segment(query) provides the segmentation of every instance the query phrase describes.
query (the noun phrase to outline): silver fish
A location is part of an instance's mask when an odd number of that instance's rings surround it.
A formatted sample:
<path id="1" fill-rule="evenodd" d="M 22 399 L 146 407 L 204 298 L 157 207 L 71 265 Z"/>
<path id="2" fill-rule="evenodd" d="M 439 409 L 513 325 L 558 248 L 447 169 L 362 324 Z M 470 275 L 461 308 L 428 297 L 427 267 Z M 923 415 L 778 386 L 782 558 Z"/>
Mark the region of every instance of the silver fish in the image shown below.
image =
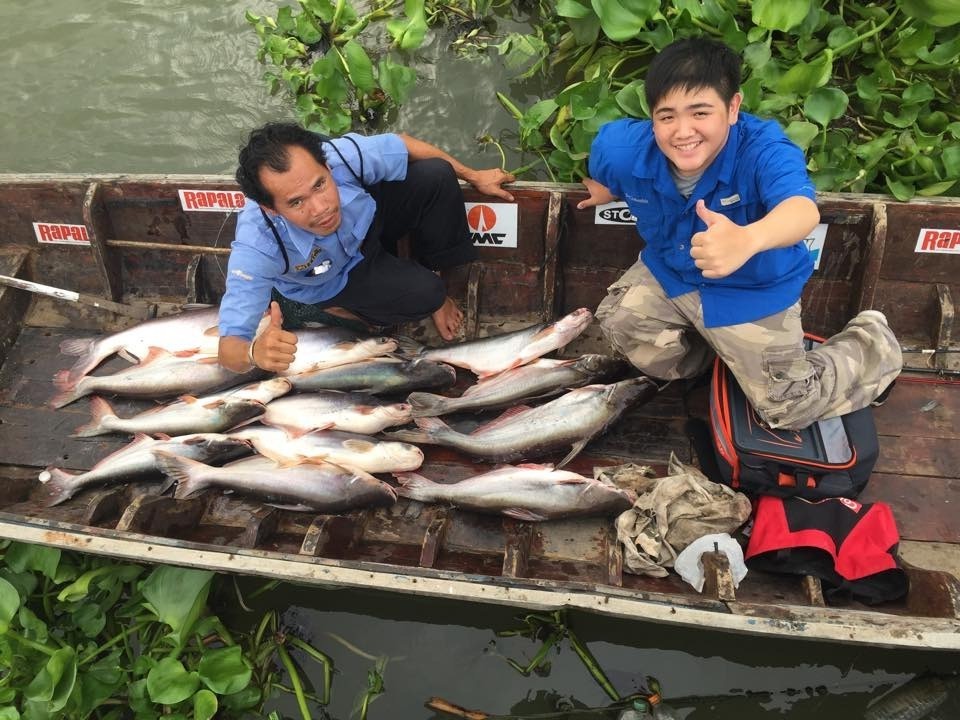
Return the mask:
<path id="1" fill-rule="evenodd" d="M 92 421 L 78 428 L 73 434 L 74 437 L 91 437 L 113 432 L 178 435 L 193 433 L 218 433 L 229 429 L 263 414 L 265 407 L 262 402 L 244 398 L 215 399 L 186 397 L 178 401 L 153 408 L 129 418 L 118 417 L 109 402 L 98 396 L 93 396 L 90 401 Z"/>
<path id="2" fill-rule="evenodd" d="M 508 406 L 522 399 L 548 397 L 569 389 L 612 379 L 627 370 L 627 362 L 605 355 L 589 354 L 576 359 L 561 360 L 543 359 L 484 378 L 468 388 L 457 398 L 422 392 L 411 393 L 406 400 L 412 407 L 412 417 L 436 416 L 460 411 L 484 409 Z"/>
<path id="3" fill-rule="evenodd" d="M 438 444 L 452 447 L 474 457 L 489 461 L 509 462 L 540 457 L 567 446 L 572 446 L 570 451 L 556 467 L 561 467 L 574 458 L 593 437 L 601 433 L 635 402 L 646 402 L 658 392 L 658 385 L 648 378 L 642 376 L 607 385 L 593 385 L 573 390 L 558 398 L 538 407 L 511 409 L 495 420 L 478 428 L 469 435 L 457 432 L 440 420 L 432 417 L 414 418 L 418 430 L 400 430 L 383 434 L 387 438 L 417 443 Z"/>
<path id="4" fill-rule="evenodd" d="M 945 703 L 949 697 L 950 687 L 957 685 L 960 680 L 956 677 L 944 678 L 932 675 L 914 678 L 870 704 L 864 714 L 864 720 L 917 720 L 928 717 L 931 712 Z"/>
<path id="5" fill-rule="evenodd" d="M 406 361 L 395 358 L 378 357 L 374 359 L 287 376 L 297 391 L 306 392 L 325 390 L 357 391 L 374 394 L 403 393 L 430 388 L 444 388 L 453 385 L 456 380 L 456 370 L 448 365 L 420 359 Z"/>
<path id="6" fill-rule="evenodd" d="M 74 384 L 112 354 L 119 353 L 132 362 L 144 359 L 152 346 L 171 352 L 201 353 L 208 355 L 216 355 L 219 340 L 217 307 L 202 307 L 140 323 L 124 330 L 103 337 L 66 339 L 59 345 L 62 354 L 79 356 L 75 364 L 66 374 Z"/>
<path id="7" fill-rule="evenodd" d="M 522 330 L 438 348 L 424 348 L 419 350 L 418 357 L 443 362 L 470 370 L 480 377 L 486 377 L 528 363 L 568 343 L 582 333 L 594 318 L 587 308 L 581 308 L 551 324 L 538 324 Z"/>
<path id="8" fill-rule="evenodd" d="M 218 434 L 197 434 L 179 437 L 156 439 L 138 433 L 129 444 L 104 458 L 86 472 L 74 473 L 52 466 L 41 472 L 39 478 L 41 484 L 38 494 L 41 503 L 47 507 L 66 501 L 79 491 L 89 486 L 149 480 L 152 476 L 159 481 L 163 478 L 152 450 L 162 450 L 178 456 L 206 462 L 213 462 L 236 458 L 252 452 L 250 444 L 241 439 Z"/>
<path id="9" fill-rule="evenodd" d="M 366 394 L 334 391 L 321 391 L 285 397 L 270 403 L 260 421 L 264 424 L 281 428 L 294 437 L 315 430 L 331 429 L 364 434 L 374 434 L 390 426 L 406 423 L 410 418 L 410 406 L 404 403 L 389 403 Z"/>
<path id="10" fill-rule="evenodd" d="M 390 353 L 397 349 L 397 341 L 388 337 L 361 337 L 355 332 L 340 327 L 322 327 L 296 330 L 297 348 L 293 362 L 281 375 L 290 376 L 365 360 Z"/>
<path id="11" fill-rule="evenodd" d="M 626 492 L 612 485 L 568 471 L 554 469 L 552 465 L 506 466 L 453 483 L 437 483 L 415 473 L 394 473 L 401 486 L 397 491 L 400 496 L 425 502 L 449 503 L 458 507 L 480 512 L 499 513 L 519 520 L 536 521 L 577 516 L 618 514 L 631 507 L 633 500 Z"/>
<path id="12" fill-rule="evenodd" d="M 417 446 L 407 443 L 375 440 L 367 435 L 326 430 L 307 433 L 295 438 L 290 437 L 282 429 L 253 425 L 231 432 L 229 437 L 235 437 L 251 443 L 256 451 L 280 464 L 295 464 L 301 462 L 325 461 L 347 468 L 355 468 L 371 473 L 408 471 L 418 469 L 423 461 L 423 452 Z"/>
<path id="13" fill-rule="evenodd" d="M 72 379 L 68 371 L 61 371 L 54 378 L 54 384 L 60 392 L 50 401 L 50 407 L 59 408 L 87 395 L 94 394 L 113 394 L 129 397 L 152 398 L 172 397 L 188 393 L 202 393 L 264 378 L 267 373 L 257 368 L 242 374 L 234 373 L 222 367 L 215 357 L 180 357 L 159 348 L 151 348 L 139 365 L 132 366 L 112 374 L 96 376 L 89 375 L 76 380 Z"/>
<path id="14" fill-rule="evenodd" d="M 394 504 L 397 493 L 391 486 L 363 471 L 346 469 L 330 463 L 301 463 L 294 465 L 279 465 L 268 458 L 259 456 L 243 459 L 218 468 L 163 452 L 157 452 L 158 462 L 164 473 L 178 482 L 174 497 L 185 498 L 208 488 L 215 487 L 257 497 L 271 504 L 285 509 L 337 513 L 360 507 Z"/>

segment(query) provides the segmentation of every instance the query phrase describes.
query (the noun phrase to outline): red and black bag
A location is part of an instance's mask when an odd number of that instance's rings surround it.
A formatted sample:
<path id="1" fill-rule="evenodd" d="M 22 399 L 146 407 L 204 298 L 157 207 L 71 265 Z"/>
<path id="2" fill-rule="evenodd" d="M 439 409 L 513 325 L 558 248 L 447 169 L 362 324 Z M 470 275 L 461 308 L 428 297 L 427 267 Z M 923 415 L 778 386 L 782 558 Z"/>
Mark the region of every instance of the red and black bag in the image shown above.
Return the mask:
<path id="1" fill-rule="evenodd" d="M 773 429 L 766 425 L 750 404 L 731 372 L 719 358 L 715 361 L 710 398 L 711 434 L 722 481 L 736 489 L 752 495 L 797 496 L 808 499 L 835 497 L 855 498 L 866 485 L 879 453 L 879 446 L 872 410 L 870 406 L 846 415 L 819 421 L 802 430 Z M 823 339 L 806 335 L 808 350 Z"/>

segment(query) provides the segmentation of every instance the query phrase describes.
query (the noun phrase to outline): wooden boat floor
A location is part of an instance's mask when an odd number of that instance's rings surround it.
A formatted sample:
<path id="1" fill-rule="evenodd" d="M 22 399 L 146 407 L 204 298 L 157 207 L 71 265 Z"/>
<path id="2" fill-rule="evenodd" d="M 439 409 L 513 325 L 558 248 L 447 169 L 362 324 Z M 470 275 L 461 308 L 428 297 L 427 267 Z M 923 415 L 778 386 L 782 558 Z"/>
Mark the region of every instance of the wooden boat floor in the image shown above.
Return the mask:
<path id="1" fill-rule="evenodd" d="M 0 467 L 0 515 L 90 526 L 108 532 L 133 533 L 204 545 L 227 546 L 349 564 L 362 561 L 403 567 L 408 574 L 436 571 L 584 587 L 607 586 L 614 591 L 665 597 L 696 607 L 716 608 L 720 600 L 696 593 L 673 572 L 663 579 L 623 574 L 620 550 L 610 522 L 599 518 L 527 523 L 402 500 L 393 507 L 332 516 L 286 511 L 213 491 L 185 501 L 159 494 L 160 484 L 146 483 L 89 490 L 54 508 L 44 509 L 33 500 L 39 470 L 49 465 L 83 471 L 130 441 L 126 436 L 76 439 L 68 435 L 89 419 L 87 398 L 55 411 L 46 406 L 55 391 L 50 379 L 74 360 L 59 353 L 60 341 L 84 333 L 67 329 L 25 326 L 0 371 L 0 439 L 5 465 Z M 903 556 L 910 564 L 960 574 L 960 422 L 960 384 L 931 376 L 902 376 L 888 402 L 876 412 L 882 452 L 862 501 L 885 501 L 892 506 L 901 534 Z M 697 462 L 686 428 L 689 417 L 705 417 L 707 388 L 674 383 L 646 405 L 634 409 L 572 463 L 571 468 L 589 475 L 594 466 L 631 462 L 649 465 L 661 475 L 672 451 L 684 462 Z M 735 594 L 741 613 L 755 604 L 810 605 L 810 599 L 801 581 L 752 572 Z M 423 475 L 456 479 L 484 466 L 442 449 L 427 448 Z M 911 593 L 911 600 L 884 606 L 882 612 L 955 618 L 955 598 L 930 591 L 927 608 L 918 607 L 918 593 Z M 150 403 L 117 399 L 114 405 L 121 416 L 147 407 Z M 109 372 L 127 364 L 116 357 L 95 373 Z"/>

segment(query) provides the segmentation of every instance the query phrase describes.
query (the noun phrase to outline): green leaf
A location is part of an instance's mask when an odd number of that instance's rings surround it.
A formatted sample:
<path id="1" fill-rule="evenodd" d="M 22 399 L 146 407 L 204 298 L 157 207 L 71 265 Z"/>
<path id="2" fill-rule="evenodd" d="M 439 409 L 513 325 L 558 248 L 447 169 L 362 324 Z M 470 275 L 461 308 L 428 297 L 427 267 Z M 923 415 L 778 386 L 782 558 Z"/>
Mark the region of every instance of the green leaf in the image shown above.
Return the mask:
<path id="1" fill-rule="evenodd" d="M 804 102 L 804 115 L 825 128 L 833 120 L 843 116 L 849 104 L 849 98 L 841 89 L 822 87 L 814 90 L 809 94 Z"/>
<path id="2" fill-rule="evenodd" d="M 98 605 L 91 603 L 85 603 L 73 612 L 73 622 L 85 636 L 91 638 L 95 637 L 102 631 L 106 624 L 106 616 Z"/>
<path id="3" fill-rule="evenodd" d="M 649 117 L 649 112 L 647 106 L 644 88 L 644 81 L 639 79 L 633 81 L 616 93 L 616 101 L 618 105 L 627 115 L 638 118 Z"/>
<path id="4" fill-rule="evenodd" d="M 204 653 L 198 665 L 198 670 L 201 681 L 212 691 L 221 695 L 231 694 L 242 690 L 249 684 L 252 673 L 251 667 L 243 656 L 240 646 L 235 645 L 223 648 L 209 650 Z"/>
<path id="5" fill-rule="evenodd" d="M 915 190 L 912 184 L 903 182 L 886 174 L 885 178 L 886 186 L 895 197 L 901 201 L 908 201 L 914 196 Z"/>
<path id="6" fill-rule="evenodd" d="M 960 24 L 960 5 L 954 0 L 897 0 L 897 4 L 907 16 L 918 19 L 938 27 L 947 27 Z"/>
<path id="7" fill-rule="evenodd" d="M 194 720 L 211 720 L 216 715 L 218 708 L 218 703 L 216 695 L 208 690 L 204 689 L 200 689 L 193 697 L 194 711 Z"/>
<path id="8" fill-rule="evenodd" d="M 799 62 L 789 68 L 779 80 L 775 89 L 781 93 L 792 93 L 800 95 L 805 95 L 817 88 L 826 85 L 831 78 L 833 66 L 832 61 L 832 50 L 826 49 L 811 63 Z"/>
<path id="9" fill-rule="evenodd" d="M 73 647 L 66 647 L 56 651 L 24 690 L 24 699 L 47 703 L 47 711 L 56 712 L 65 706 L 75 685 L 77 672 L 76 656 Z"/>
<path id="10" fill-rule="evenodd" d="M 401 106 L 408 99 L 416 84 L 416 72 L 411 68 L 396 64 L 386 59 L 380 59 L 378 74 L 381 86 L 385 93 Z"/>
<path id="11" fill-rule="evenodd" d="M 888 111 L 883 111 L 883 118 L 884 122 L 898 128 L 907 128 L 911 126 L 916 122 L 920 109 L 918 106 L 912 106 L 908 107 L 904 107 L 897 116 Z"/>
<path id="12" fill-rule="evenodd" d="M 960 177 L 960 145 L 952 144 L 942 150 L 941 156 L 941 160 L 944 166 L 947 177 L 956 179 Z"/>
<path id="13" fill-rule="evenodd" d="M 90 588 L 90 584 L 100 576 L 107 575 L 113 572 L 113 568 L 109 566 L 105 566 L 85 572 L 72 583 L 61 590 L 56 598 L 62 602 L 72 602 L 84 598 L 89 594 Z"/>
<path id="14" fill-rule="evenodd" d="M 407 51 L 419 48 L 423 43 L 427 29 L 427 25 L 424 6 L 424 0 L 405 0 L 404 4 L 406 18 L 399 18 L 390 20 L 386 23 L 387 29 L 393 39 L 396 46 L 401 49 Z"/>
<path id="15" fill-rule="evenodd" d="M 304 9 L 325 24 L 330 24 L 333 20 L 335 12 L 335 4 L 329 0 L 299 0 Z"/>
<path id="16" fill-rule="evenodd" d="M 0 634 L 6 633 L 9 628 L 10 622 L 17 613 L 21 603 L 21 598 L 16 588 L 5 579 L 0 578 Z"/>
<path id="17" fill-rule="evenodd" d="M 558 16 L 570 19 L 583 19 L 595 16 L 587 0 L 558 0 L 556 4 L 556 12 Z"/>
<path id="18" fill-rule="evenodd" d="M 919 49 L 917 52 L 917 57 L 926 62 L 941 66 L 954 64 L 960 54 L 960 35 L 949 41 L 938 44 L 931 50 Z"/>
<path id="19" fill-rule="evenodd" d="M 924 82 L 911 85 L 904 90 L 902 95 L 902 99 L 905 104 L 925 104 L 934 98 L 935 94 L 931 84 Z"/>
<path id="20" fill-rule="evenodd" d="M 922 196 L 935 196 L 944 194 L 957 183 L 957 180 L 948 180 L 935 183 L 925 186 L 917 188 L 916 194 Z"/>
<path id="21" fill-rule="evenodd" d="M 56 572 L 61 556 L 61 549 L 17 542 L 13 542 L 7 550 L 5 557 L 6 563 L 14 572 L 37 571 L 52 580 L 56 580 Z"/>
<path id="22" fill-rule="evenodd" d="M 20 625 L 23 629 L 25 637 L 31 640 L 41 643 L 46 643 L 48 636 L 48 629 L 47 624 L 35 615 L 26 605 L 19 608 L 18 619 Z"/>
<path id="23" fill-rule="evenodd" d="M 236 711 L 240 711 L 252 708 L 260 702 L 261 696 L 261 690 L 255 685 L 248 685 L 244 690 L 222 697 L 222 704 L 227 708 Z"/>
<path id="24" fill-rule="evenodd" d="M 818 127 L 811 123 L 798 121 L 794 121 L 789 124 L 785 130 L 786 135 L 796 144 L 805 151 L 809 148 L 810 144 L 820 131 Z"/>
<path id="25" fill-rule="evenodd" d="M 763 68 L 770 60 L 772 56 L 770 47 L 764 42 L 756 42 L 748 45 L 744 48 L 743 55 L 745 63 L 750 67 L 756 69 Z"/>
<path id="26" fill-rule="evenodd" d="M 6 707 L 0 708 L 0 720 L 19 720 L 21 716 L 19 712 L 13 707 L 8 706 Z"/>
<path id="27" fill-rule="evenodd" d="M 754 0 L 751 5 L 753 22 L 757 25 L 772 30 L 788 31 L 802 23 L 813 8 L 813 0 Z"/>
<path id="28" fill-rule="evenodd" d="M 141 589 L 145 598 L 160 620 L 171 627 L 174 640 L 179 645 L 183 644 L 197 618 L 203 610 L 214 574 L 209 571 L 167 566 L 160 566 L 152 571 L 150 575 L 142 582 Z"/>
<path id="29" fill-rule="evenodd" d="M 363 47 L 355 41 L 350 40 L 342 48 L 350 79 L 360 92 L 365 94 L 372 92 L 378 88 L 373 72 L 373 64 Z"/>
<path id="30" fill-rule="evenodd" d="M 536 69 L 549 54 L 549 48 L 542 38 L 532 35 L 525 35 L 511 32 L 503 42 L 495 46 L 503 60 L 508 71 L 514 76 L 528 73 Z"/>
<path id="31" fill-rule="evenodd" d="M 827 44 L 831 49 L 835 49 L 853 42 L 858 36 L 854 29 L 846 25 L 840 25 L 831 30 L 827 38 Z"/>
<path id="32" fill-rule="evenodd" d="M 634 38 L 645 29 L 647 24 L 659 10 L 659 0 L 591 0 L 591 6 L 599 19 L 600 25 L 607 37 L 616 42 L 624 42 Z"/>
<path id="33" fill-rule="evenodd" d="M 168 657 L 159 661 L 155 667 L 148 673 L 146 681 L 147 693 L 152 701 L 159 704 L 172 705 L 183 701 L 190 697 L 199 689 L 200 681 L 196 672 L 188 672 L 180 661 L 173 657 Z"/>

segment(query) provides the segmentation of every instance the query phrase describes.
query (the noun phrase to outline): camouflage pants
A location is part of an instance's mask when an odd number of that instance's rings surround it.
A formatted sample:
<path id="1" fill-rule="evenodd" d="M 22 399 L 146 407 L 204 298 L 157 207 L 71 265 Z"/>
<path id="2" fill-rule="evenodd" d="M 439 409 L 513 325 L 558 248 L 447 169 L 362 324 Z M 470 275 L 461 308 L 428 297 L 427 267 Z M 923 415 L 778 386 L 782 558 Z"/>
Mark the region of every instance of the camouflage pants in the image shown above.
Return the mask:
<path id="1" fill-rule="evenodd" d="M 903 366 L 900 345 L 881 312 L 870 310 L 859 313 L 841 331 L 811 351 L 804 348 L 799 302 L 786 310 L 753 322 L 706 329 L 698 292 L 693 292 L 671 299 L 666 297 L 659 284 L 640 260 L 611 286 L 595 315 L 607 340 L 636 367 L 654 377 L 668 380 L 693 377 L 707 370 L 715 355 L 720 357 L 732 372 L 752 404 L 771 427 L 801 429 L 820 419 L 846 414 L 868 405 L 896 378 Z"/>

